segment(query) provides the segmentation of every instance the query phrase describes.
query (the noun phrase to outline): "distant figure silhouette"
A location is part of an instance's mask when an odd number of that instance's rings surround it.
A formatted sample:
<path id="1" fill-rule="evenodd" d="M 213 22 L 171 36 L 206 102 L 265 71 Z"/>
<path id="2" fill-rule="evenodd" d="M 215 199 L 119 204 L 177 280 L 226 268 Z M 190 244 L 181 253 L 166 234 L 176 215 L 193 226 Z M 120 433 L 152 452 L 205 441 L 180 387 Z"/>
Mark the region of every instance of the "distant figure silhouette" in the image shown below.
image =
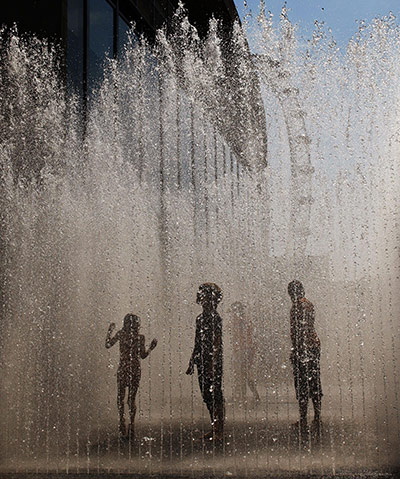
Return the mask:
<path id="1" fill-rule="evenodd" d="M 234 380 L 235 389 L 233 394 L 242 401 L 246 399 L 247 384 L 248 385 L 256 401 L 260 400 L 255 381 L 255 371 L 256 349 L 254 338 L 254 329 L 250 318 L 247 313 L 245 305 L 241 302 L 237 301 L 232 304 L 230 309 L 232 324 L 233 358 Z"/>
<path id="2" fill-rule="evenodd" d="M 308 399 L 312 399 L 314 410 L 314 420 L 313 425 L 318 433 L 320 429 L 321 404 L 322 392 L 320 377 L 320 341 L 318 337 L 314 326 L 315 320 L 315 314 L 313 304 L 305 298 L 305 292 L 301 281 L 294 280 L 288 284 L 288 293 L 292 301 L 292 307 L 290 313 L 290 332 L 292 345 L 290 359 L 293 366 L 294 382 L 296 393 L 296 397 L 299 403 L 300 419 L 300 433 L 304 436 L 307 432 L 307 421 Z"/>
<path id="3" fill-rule="evenodd" d="M 126 435 L 126 430 L 124 414 L 124 400 L 127 387 L 128 389 L 128 403 L 130 415 L 130 437 L 134 438 L 134 423 L 136 411 L 136 407 L 135 400 L 141 376 L 140 358 L 144 360 L 157 345 L 157 340 L 153 339 L 148 350 L 145 347 L 145 337 L 139 333 L 140 323 L 138 316 L 131 314 L 127 314 L 124 319 L 123 328 L 112 337 L 112 333 L 115 328 L 115 323 L 111 323 L 108 330 L 105 344 L 106 348 L 111 348 L 118 340 L 120 343 L 120 361 L 117 373 L 117 400 L 119 415 L 119 429 L 122 436 Z"/>
<path id="4" fill-rule="evenodd" d="M 222 389 L 223 359 L 222 320 L 217 311 L 217 306 L 222 298 L 222 291 L 215 283 L 204 283 L 199 288 L 197 295 L 197 303 L 202 306 L 203 312 L 196 319 L 196 328 L 194 349 L 192 354 L 186 374 L 192 375 L 194 371 L 194 365 L 197 365 L 199 383 L 201 394 L 210 414 L 212 429 L 211 433 L 206 436 L 209 439 L 221 441 L 223 437 L 224 419 L 224 401 Z"/>

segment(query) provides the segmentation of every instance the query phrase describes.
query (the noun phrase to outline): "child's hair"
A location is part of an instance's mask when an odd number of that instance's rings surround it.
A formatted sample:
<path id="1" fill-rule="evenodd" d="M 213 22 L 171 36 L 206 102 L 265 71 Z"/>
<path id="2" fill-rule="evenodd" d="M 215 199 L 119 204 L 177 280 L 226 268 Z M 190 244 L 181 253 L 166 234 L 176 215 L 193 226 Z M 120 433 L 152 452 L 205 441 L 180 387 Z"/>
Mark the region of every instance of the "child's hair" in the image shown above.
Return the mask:
<path id="1" fill-rule="evenodd" d="M 200 285 L 199 289 L 199 293 L 211 297 L 212 301 L 216 304 L 217 304 L 222 300 L 223 294 L 221 289 L 217 284 L 213 283 L 204 283 Z"/>
<path id="2" fill-rule="evenodd" d="M 297 280 L 294 280 L 288 284 L 288 293 L 291 297 L 294 296 L 298 298 L 300 298 L 304 297 L 305 293 L 304 288 L 301 282 Z"/>
<path id="3" fill-rule="evenodd" d="M 140 325 L 140 318 L 137 316 L 131 313 L 129 313 L 124 317 L 123 328 L 126 330 L 132 330 L 135 325 L 137 329 Z"/>

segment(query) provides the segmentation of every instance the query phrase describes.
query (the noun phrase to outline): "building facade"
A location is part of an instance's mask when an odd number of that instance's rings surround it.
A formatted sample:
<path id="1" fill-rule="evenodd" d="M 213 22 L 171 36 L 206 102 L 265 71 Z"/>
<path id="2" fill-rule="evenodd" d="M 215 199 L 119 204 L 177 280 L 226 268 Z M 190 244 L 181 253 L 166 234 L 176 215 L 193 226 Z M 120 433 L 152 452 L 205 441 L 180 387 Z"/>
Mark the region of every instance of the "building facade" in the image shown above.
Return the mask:
<path id="1" fill-rule="evenodd" d="M 77 93 L 84 106 L 93 91 L 103 78 L 104 60 L 108 57 L 117 58 L 127 39 L 128 32 L 133 25 L 136 33 L 152 42 L 158 29 L 164 26 L 168 32 L 171 28 L 173 16 L 179 4 L 178 0 L 36 0 L 32 1 L 21 0 L 9 3 L 3 9 L 3 25 L 9 27 L 16 25 L 21 34 L 32 34 L 60 45 L 62 54 L 60 62 L 70 91 Z M 247 167 L 263 168 L 266 164 L 267 140 L 265 132 L 265 116 L 257 77 L 249 61 L 247 66 L 248 88 L 251 92 L 251 101 L 242 98 L 237 83 L 239 74 L 234 57 L 234 46 L 231 41 L 233 26 L 238 16 L 233 0 L 205 0 L 201 2 L 194 0 L 186 0 L 184 4 L 190 23 L 195 26 L 201 40 L 207 36 L 210 18 L 216 18 L 219 23 L 219 35 L 222 39 L 221 46 L 228 78 L 225 86 L 226 94 L 220 96 L 227 100 L 220 103 L 218 115 L 219 121 L 217 127 L 224 136 L 241 163 Z M 248 129 L 252 129 L 252 138 L 257 137 L 259 146 L 250 159 L 247 142 L 249 135 Z M 244 111 L 242 101 L 247 103 Z"/>

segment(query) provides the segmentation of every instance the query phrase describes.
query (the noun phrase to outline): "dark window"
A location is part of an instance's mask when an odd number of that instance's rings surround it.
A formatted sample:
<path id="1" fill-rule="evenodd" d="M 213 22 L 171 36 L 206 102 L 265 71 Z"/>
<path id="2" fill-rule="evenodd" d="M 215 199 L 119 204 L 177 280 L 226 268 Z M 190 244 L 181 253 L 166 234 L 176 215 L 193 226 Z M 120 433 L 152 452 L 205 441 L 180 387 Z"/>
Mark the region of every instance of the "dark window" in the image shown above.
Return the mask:
<path id="1" fill-rule="evenodd" d="M 127 22 L 125 22 L 123 18 L 119 16 L 118 21 L 118 48 L 117 50 L 119 55 L 123 50 L 123 48 L 126 43 L 128 39 L 128 35 L 130 28 L 130 27 Z"/>
<path id="2" fill-rule="evenodd" d="M 68 88 L 73 91 L 82 99 L 83 91 L 84 59 L 84 19 L 83 0 L 68 0 L 68 16 L 67 45 L 67 70 Z"/>
<path id="3" fill-rule="evenodd" d="M 88 94 L 90 95 L 92 90 L 100 84 L 103 78 L 104 62 L 107 56 L 113 57 L 114 33 L 114 8 L 105 0 L 88 0 L 88 81 Z"/>

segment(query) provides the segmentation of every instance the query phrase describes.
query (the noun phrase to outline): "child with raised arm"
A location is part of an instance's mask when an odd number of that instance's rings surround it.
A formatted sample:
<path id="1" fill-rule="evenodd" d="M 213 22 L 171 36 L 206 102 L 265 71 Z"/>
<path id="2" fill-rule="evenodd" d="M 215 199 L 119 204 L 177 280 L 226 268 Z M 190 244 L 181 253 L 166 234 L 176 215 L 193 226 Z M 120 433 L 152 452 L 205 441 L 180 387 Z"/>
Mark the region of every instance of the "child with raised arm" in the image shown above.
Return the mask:
<path id="1" fill-rule="evenodd" d="M 112 338 L 112 333 L 115 328 L 115 323 L 111 323 L 108 330 L 105 344 L 106 348 L 111 348 L 118 340 L 120 344 L 120 361 L 117 373 L 117 400 L 119 415 L 119 431 L 123 437 L 126 433 L 126 429 L 124 415 L 124 400 L 127 388 L 128 390 L 128 404 L 130 415 L 130 437 L 134 438 L 134 422 L 136 411 L 136 407 L 135 400 L 141 376 L 141 372 L 140 359 L 145 359 L 149 354 L 157 345 L 157 340 L 153 339 L 148 350 L 145 347 L 145 339 L 144 335 L 139 334 L 140 320 L 138 316 L 131 314 L 127 314 L 124 319 L 123 326 Z"/>
<path id="2" fill-rule="evenodd" d="M 194 349 L 190 359 L 188 368 L 186 374 L 192 375 L 194 371 L 194 365 L 197 365 L 199 386 L 204 401 L 208 409 L 211 420 L 212 430 L 207 438 L 218 441 L 222 440 L 223 436 L 224 420 L 224 401 L 222 389 L 223 358 L 222 327 L 222 320 L 217 311 L 217 306 L 222 298 L 222 291 L 215 283 L 204 283 L 199 288 L 197 295 L 197 303 L 202 306 L 203 312 L 196 319 L 196 328 Z"/>

